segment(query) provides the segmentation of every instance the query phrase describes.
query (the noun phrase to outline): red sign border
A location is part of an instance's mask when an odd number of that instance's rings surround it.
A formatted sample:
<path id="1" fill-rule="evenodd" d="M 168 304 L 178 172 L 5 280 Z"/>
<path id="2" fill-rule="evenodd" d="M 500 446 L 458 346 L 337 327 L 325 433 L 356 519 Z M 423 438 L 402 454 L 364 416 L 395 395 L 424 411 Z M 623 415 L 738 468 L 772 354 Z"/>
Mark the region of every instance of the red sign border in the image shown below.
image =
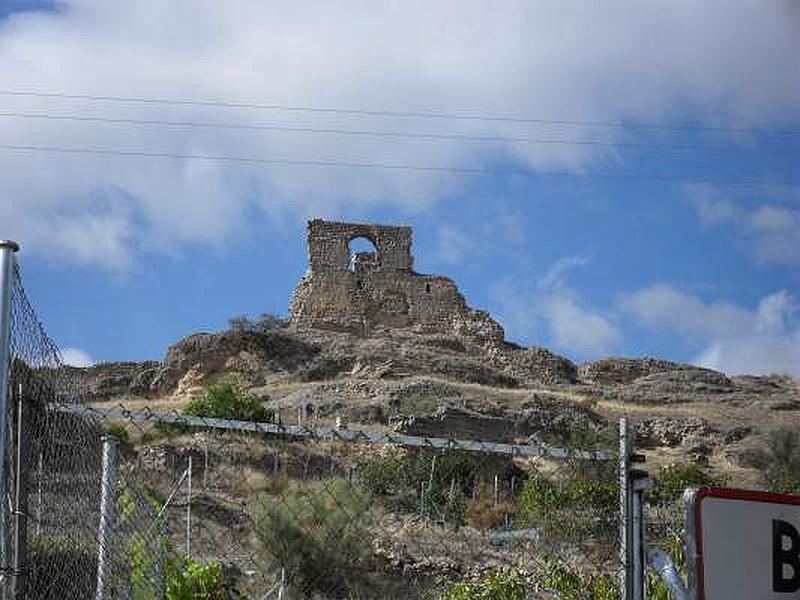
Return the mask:
<path id="1" fill-rule="evenodd" d="M 704 487 L 693 490 L 690 502 L 694 518 L 694 529 L 696 588 L 696 600 L 705 600 L 702 528 L 702 516 L 701 503 L 706 498 L 718 498 L 736 500 L 752 501 L 766 503 L 795 505 L 800 506 L 800 497 L 785 494 L 781 494 L 759 491 L 720 487 L 716 488 Z"/>

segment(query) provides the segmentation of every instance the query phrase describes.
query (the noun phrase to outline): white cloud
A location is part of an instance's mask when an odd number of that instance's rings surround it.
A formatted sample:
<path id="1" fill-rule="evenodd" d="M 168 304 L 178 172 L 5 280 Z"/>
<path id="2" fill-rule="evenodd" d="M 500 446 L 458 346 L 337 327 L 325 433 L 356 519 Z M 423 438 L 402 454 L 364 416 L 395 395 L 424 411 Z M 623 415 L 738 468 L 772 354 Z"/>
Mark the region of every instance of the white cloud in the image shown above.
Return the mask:
<path id="1" fill-rule="evenodd" d="M 763 203 L 752 209 L 741 207 L 730 199 L 722 195 L 720 191 L 710 186 L 693 186 L 687 189 L 701 224 L 718 227 L 731 226 L 747 241 L 755 258 L 762 263 L 800 265 L 800 210 L 792 207 Z"/>
<path id="2" fill-rule="evenodd" d="M 539 287 L 543 289 L 548 289 L 563 288 L 565 284 L 565 276 L 569 270 L 587 265 L 589 261 L 588 257 L 581 255 L 563 257 L 555 261 L 545 273 L 539 281 Z"/>
<path id="3" fill-rule="evenodd" d="M 67 365 L 78 367 L 87 367 L 93 365 L 95 361 L 91 358 L 89 354 L 79 348 L 68 347 L 60 350 L 62 362 Z"/>
<path id="4" fill-rule="evenodd" d="M 451 265 L 460 263 L 474 248 L 475 244 L 473 240 L 465 234 L 462 230 L 451 225 L 444 225 L 439 227 L 436 233 L 436 245 L 434 251 L 433 258 L 444 264 Z"/>
<path id="5" fill-rule="evenodd" d="M 583 304 L 575 292 L 561 288 L 549 294 L 542 304 L 553 340 L 557 346 L 573 351 L 580 355 L 597 355 L 621 346 L 624 337 L 608 316 Z"/>
<path id="6" fill-rule="evenodd" d="M 482 0 L 366 4 L 301 1 L 281 5 L 237 1 L 195 0 L 190 5 L 152 0 L 110 3 L 105 0 L 65 0 L 58 14 L 30 13 L 0 21 L 0 66 L 4 88 L 150 97 L 248 99 L 276 104 L 357 107 L 409 111 L 442 111 L 595 120 L 666 120 L 680 118 L 688 107 L 697 119 L 741 126 L 764 126 L 788 121 L 797 102 L 792 74 L 796 69 L 798 10 L 793 2 L 743 2 L 678 0 L 644 3 L 547 0 L 505 3 L 502 10 Z M 168 159 L 0 152 L 0 222 L 13 224 L 11 234 L 33 251 L 113 269 L 124 269 L 137 250 L 179 246 L 186 241 L 222 241 L 244 227 L 254 208 L 273 219 L 353 211 L 378 203 L 398 205 L 407 210 L 421 210 L 471 181 L 445 173 L 232 164 Z M 476 167 L 507 159 L 534 169 L 577 169 L 618 158 L 612 149 L 516 143 L 416 142 L 358 137 L 180 127 L 116 125 L 0 118 L 2 143 L 231 155 Z M 148 119 L 163 119 L 492 135 L 518 135 L 524 127 L 496 121 L 431 121 L 419 119 L 357 118 L 351 115 L 76 101 L 2 97 L 4 111 Z M 527 134 L 545 137 L 581 137 L 581 127 L 525 127 Z M 97 207 L 97 197 L 118 199 Z"/>
<path id="7" fill-rule="evenodd" d="M 588 263 L 588 258 L 581 256 L 570 256 L 555 261 L 533 289 L 513 285 L 510 279 L 494 283 L 491 294 L 499 308 L 498 315 L 508 334 L 512 339 L 532 339 L 538 334 L 537 344 L 542 345 L 546 331 L 547 341 L 562 350 L 581 357 L 593 357 L 620 348 L 624 341 L 624 336 L 616 324 L 613 316 L 587 305 L 576 291 L 566 285 L 566 274 L 571 269 L 581 267 Z"/>
<path id="8" fill-rule="evenodd" d="M 700 299 L 668 285 L 661 284 L 642 289 L 623 298 L 619 307 L 641 323 L 655 330 L 671 331 L 699 345 L 702 349 L 694 360 L 696 364 L 734 374 L 747 373 L 757 374 L 780 373 L 800 374 L 800 325 L 797 300 L 786 291 L 782 290 L 763 297 L 755 309 L 749 309 L 728 303 L 705 303 Z"/>

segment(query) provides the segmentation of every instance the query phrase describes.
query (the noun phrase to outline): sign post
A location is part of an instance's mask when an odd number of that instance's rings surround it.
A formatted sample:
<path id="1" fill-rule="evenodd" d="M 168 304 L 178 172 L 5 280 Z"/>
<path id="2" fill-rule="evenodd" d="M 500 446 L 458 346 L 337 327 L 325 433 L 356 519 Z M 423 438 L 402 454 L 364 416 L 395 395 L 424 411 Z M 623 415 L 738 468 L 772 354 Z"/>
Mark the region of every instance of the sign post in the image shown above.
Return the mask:
<path id="1" fill-rule="evenodd" d="M 684 495 L 686 506 L 686 554 L 689 577 L 690 597 L 694 600 L 793 600 L 800 598 L 800 497 L 728 488 L 701 488 L 687 491 Z"/>

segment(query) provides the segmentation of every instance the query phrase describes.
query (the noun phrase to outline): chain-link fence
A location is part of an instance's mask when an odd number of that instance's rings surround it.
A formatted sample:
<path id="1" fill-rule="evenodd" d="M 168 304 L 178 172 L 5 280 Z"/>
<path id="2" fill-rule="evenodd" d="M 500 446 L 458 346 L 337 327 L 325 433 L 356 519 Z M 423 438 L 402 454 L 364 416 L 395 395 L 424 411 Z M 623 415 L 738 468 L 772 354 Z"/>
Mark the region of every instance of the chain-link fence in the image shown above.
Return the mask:
<path id="1" fill-rule="evenodd" d="M 88 404 L 75 370 L 64 365 L 26 297 L 16 268 L 13 275 L 11 348 L 8 473 L 4 573 L 6 597 L 51 598 L 454 598 L 474 582 L 511 586 L 525 597 L 601 598 L 618 594 L 620 529 L 617 428 L 609 425 L 533 445 L 401 435 L 379 425 L 360 432 L 320 418 L 309 428 L 308 415 L 298 414 L 296 425 L 271 412 L 258 412 L 258 422 Z"/>
<path id="2" fill-rule="evenodd" d="M 84 394 L 73 369 L 63 364 L 57 347 L 47 335 L 23 289 L 18 268 L 15 264 L 12 282 L 9 387 L 9 441 L 6 462 L 9 483 L 4 501 L 11 509 L 5 514 L 12 515 L 5 539 L 7 581 L 15 596 L 40 599 L 59 598 L 92 598 L 100 585 L 107 597 L 132 597 L 136 579 L 157 584 L 161 575 L 154 564 L 136 566 L 136 553 L 151 552 L 163 562 L 160 550 L 161 529 L 154 519 L 155 513 L 136 474 L 104 469 L 103 438 L 106 424 L 89 414 L 76 414 L 52 409 L 53 405 L 77 407 L 83 404 Z M 106 503 L 114 522 L 109 526 L 117 532 L 115 539 L 103 537 L 100 528 L 100 516 L 105 485 Z"/>

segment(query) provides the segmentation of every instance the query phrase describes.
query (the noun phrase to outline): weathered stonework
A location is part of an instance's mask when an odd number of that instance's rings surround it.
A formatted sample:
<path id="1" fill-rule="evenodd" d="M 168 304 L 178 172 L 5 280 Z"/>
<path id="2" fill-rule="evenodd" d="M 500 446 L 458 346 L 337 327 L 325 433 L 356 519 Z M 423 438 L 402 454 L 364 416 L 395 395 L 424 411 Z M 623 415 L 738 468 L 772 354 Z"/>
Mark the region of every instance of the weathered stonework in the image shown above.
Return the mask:
<path id="1" fill-rule="evenodd" d="M 502 327 L 485 312 L 469 308 L 454 282 L 446 277 L 414 273 L 411 253 L 412 233 L 409 227 L 332 222 L 315 219 L 308 222 L 307 241 L 309 268 L 292 295 L 288 318 L 290 325 L 355 332 L 364 335 L 381 328 L 410 328 L 427 333 L 448 333 L 485 342 L 501 342 L 505 336 Z M 356 238 L 364 238 L 373 244 L 376 251 L 351 254 L 348 244 Z"/>

